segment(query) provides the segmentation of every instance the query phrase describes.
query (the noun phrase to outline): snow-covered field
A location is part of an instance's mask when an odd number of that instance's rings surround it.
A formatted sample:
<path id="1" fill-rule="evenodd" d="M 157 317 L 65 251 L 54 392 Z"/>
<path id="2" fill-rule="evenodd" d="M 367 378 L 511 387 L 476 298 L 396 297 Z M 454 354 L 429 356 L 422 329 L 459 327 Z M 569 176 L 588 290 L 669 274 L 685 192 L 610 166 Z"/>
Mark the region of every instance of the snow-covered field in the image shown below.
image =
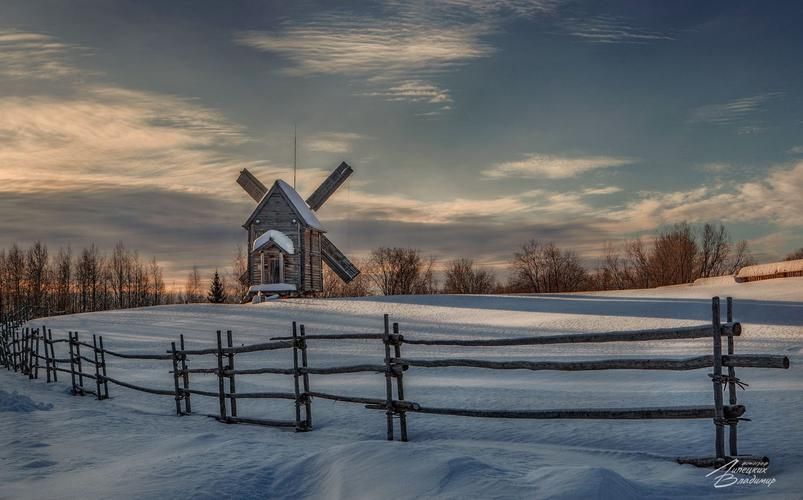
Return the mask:
<path id="1" fill-rule="evenodd" d="M 745 497 L 803 498 L 803 277 L 744 284 L 718 284 L 620 292 L 569 295 L 380 297 L 357 300 L 292 300 L 240 306 L 185 305 L 67 316 L 42 321 L 60 338 L 69 330 L 103 335 L 108 349 L 133 352 L 161 352 L 183 332 L 190 347 L 212 347 L 215 329 L 233 329 L 236 344 L 249 344 L 290 333 L 291 320 L 305 323 L 308 333 L 380 332 L 383 313 L 389 313 L 406 337 L 499 337 L 665 327 L 709 323 L 711 295 L 735 296 L 735 316 L 745 329 L 736 342 L 736 353 L 786 354 L 793 364 L 789 370 L 737 369 L 738 376 L 751 385 L 738 395 L 752 421 L 740 422 L 740 452 L 770 456 L 772 485 L 739 485 L 715 490 L 708 470 L 675 464 L 675 456 L 710 456 L 714 450 L 712 421 L 551 421 L 501 420 L 409 414 L 410 443 L 384 442 L 385 414 L 359 405 L 315 399 L 313 403 L 314 432 L 304 433 L 246 425 L 225 425 L 201 415 L 175 417 L 173 399 L 110 386 L 110 401 L 69 396 L 65 380 L 49 385 L 4 371 L 0 372 L 0 498 L 410 498 L 703 498 L 718 494 Z M 712 404 L 709 370 L 678 372 L 640 371 L 574 372 L 497 371 L 462 368 L 430 369 L 413 367 L 405 375 L 406 399 L 434 406 L 493 408 L 621 407 Z M 422 358 L 454 356 L 488 359 L 584 359 L 648 355 L 676 357 L 710 354 L 710 340 L 700 340 L 497 348 L 403 347 L 404 356 Z M 383 350 L 379 341 L 343 341 L 335 343 L 310 342 L 310 366 L 381 362 Z M 109 359 L 109 376 L 167 390 L 173 385 L 168 363 Z M 383 398 L 384 378 L 376 373 L 310 377 L 313 390 Z M 238 403 L 241 416 L 292 419 L 293 402 L 252 400 Z M 238 378 L 238 390 L 292 391 L 291 376 L 261 375 Z M 291 366 L 289 350 L 237 356 L 238 366 Z M 193 410 L 214 414 L 217 400 L 193 397 Z M 194 377 L 192 387 L 216 390 L 216 379 Z M 192 367 L 211 366 L 213 358 L 193 357 Z"/>

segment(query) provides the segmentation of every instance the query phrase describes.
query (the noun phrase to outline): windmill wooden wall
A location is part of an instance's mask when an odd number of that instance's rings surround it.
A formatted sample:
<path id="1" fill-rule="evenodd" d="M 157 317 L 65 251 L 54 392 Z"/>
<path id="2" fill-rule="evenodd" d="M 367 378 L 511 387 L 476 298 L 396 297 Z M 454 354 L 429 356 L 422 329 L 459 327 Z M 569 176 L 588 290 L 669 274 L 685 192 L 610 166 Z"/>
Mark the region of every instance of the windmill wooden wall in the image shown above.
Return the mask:
<path id="1" fill-rule="evenodd" d="M 257 284 L 260 280 L 260 261 L 257 253 L 252 251 L 254 241 L 261 235 L 271 229 L 280 231 L 290 238 L 295 248 L 295 254 L 285 256 L 284 283 L 295 284 L 300 292 L 320 292 L 322 288 L 321 232 L 305 226 L 291 206 L 278 190 L 271 194 L 267 201 L 256 214 L 248 228 L 248 263 L 250 284 Z M 303 267 L 304 282 L 299 283 L 299 277 Z"/>

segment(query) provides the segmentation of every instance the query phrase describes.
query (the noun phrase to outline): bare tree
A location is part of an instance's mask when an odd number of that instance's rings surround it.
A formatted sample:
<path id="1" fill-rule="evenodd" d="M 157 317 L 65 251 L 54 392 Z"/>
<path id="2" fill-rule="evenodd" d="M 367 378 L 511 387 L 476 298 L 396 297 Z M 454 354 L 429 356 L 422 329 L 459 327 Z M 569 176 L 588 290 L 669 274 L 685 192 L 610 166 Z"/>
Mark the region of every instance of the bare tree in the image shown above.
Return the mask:
<path id="1" fill-rule="evenodd" d="M 495 285 L 495 281 L 492 273 L 488 270 L 475 268 L 473 260 L 466 258 L 461 258 L 452 261 L 448 264 L 444 286 L 444 293 L 461 294 L 487 294 L 493 292 Z"/>
<path id="2" fill-rule="evenodd" d="M 28 250 L 26 257 L 26 279 L 30 304 L 36 306 L 42 306 L 46 304 L 47 297 L 49 274 L 49 262 L 47 246 L 38 241 Z"/>
<path id="3" fill-rule="evenodd" d="M 735 251 L 729 257 L 725 268 L 726 274 L 737 274 L 742 267 L 744 267 L 756 264 L 756 262 L 749 249 L 747 241 L 743 240 L 736 244 Z"/>
<path id="4" fill-rule="evenodd" d="M 803 247 L 801 247 L 801 248 L 790 253 L 786 256 L 784 260 L 788 261 L 795 260 L 803 259 Z"/>
<path id="5" fill-rule="evenodd" d="M 372 278 L 373 274 L 370 262 L 364 259 L 354 259 L 354 264 L 357 268 L 361 269 L 361 273 L 349 283 L 345 283 L 338 275 L 327 266 L 324 266 L 323 273 L 323 289 L 319 296 L 325 298 L 348 297 L 359 297 L 371 295 L 373 286 Z"/>
<path id="6" fill-rule="evenodd" d="M 590 286 L 590 280 L 587 272 L 574 252 L 568 251 L 562 251 L 552 243 L 541 245 L 536 240 L 531 240 L 515 253 L 513 264 L 513 283 L 512 288 L 521 291 L 540 293 L 548 293 L 578 291 L 586 289 Z"/>
<path id="7" fill-rule="evenodd" d="M 194 266 L 188 275 L 185 287 L 184 297 L 185 303 L 194 303 L 201 302 L 202 298 L 201 294 L 202 290 L 202 282 L 200 273 L 197 266 Z"/>
<path id="8" fill-rule="evenodd" d="M 432 259 L 425 261 L 418 250 L 409 248 L 392 248 L 382 247 L 372 251 L 370 261 L 372 271 L 371 278 L 383 295 L 401 295 L 419 293 L 432 293 L 434 286 L 434 281 L 432 271 Z"/>
<path id="9" fill-rule="evenodd" d="M 242 246 L 238 244 L 235 256 L 232 261 L 230 279 L 226 280 L 228 288 L 228 296 L 230 300 L 242 301 L 248 292 L 249 286 L 247 272 L 247 259 L 243 252 Z"/>
<path id="10" fill-rule="evenodd" d="M 150 301 L 152 305 L 159 305 L 164 302 L 165 290 L 165 284 L 163 278 L 163 272 L 155 257 L 153 257 L 148 267 L 148 274 L 150 278 L 152 295 Z"/>
<path id="11" fill-rule="evenodd" d="M 54 285 L 54 299 L 55 307 L 60 311 L 66 312 L 72 310 L 72 288 L 73 280 L 71 251 L 69 247 L 67 249 L 61 248 L 57 254 L 53 263 L 53 269 L 51 273 L 53 277 Z"/>
<path id="12" fill-rule="evenodd" d="M 704 277 L 719 276 L 725 273 L 725 266 L 731 250 L 730 237 L 724 226 L 720 223 L 718 225 L 710 223 L 706 223 L 701 230 L 699 249 L 697 277 Z"/>

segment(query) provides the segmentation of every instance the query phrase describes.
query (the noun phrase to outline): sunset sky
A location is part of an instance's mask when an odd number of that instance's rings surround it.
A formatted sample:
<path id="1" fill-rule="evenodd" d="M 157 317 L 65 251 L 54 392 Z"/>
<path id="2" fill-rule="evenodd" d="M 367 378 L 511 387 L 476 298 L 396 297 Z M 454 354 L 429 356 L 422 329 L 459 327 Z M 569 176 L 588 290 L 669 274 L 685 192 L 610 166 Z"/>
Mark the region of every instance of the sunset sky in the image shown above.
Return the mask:
<path id="1" fill-rule="evenodd" d="M 292 182 L 293 126 L 298 126 L 299 192 L 306 197 L 340 161 L 350 162 L 356 172 L 319 214 L 333 241 L 350 256 L 362 256 L 375 246 L 413 246 L 442 259 L 466 256 L 488 265 L 504 266 L 516 246 L 533 237 L 575 250 L 592 264 L 606 242 L 649 233 L 665 223 L 722 220 L 737 239 L 748 239 L 761 261 L 778 257 L 803 244 L 803 2 L 583 2 L 499 0 L 357 2 L 334 8 L 332 2 L 2 1 L 0 14 L 0 247 L 37 241 L 80 248 L 93 240 L 106 249 L 119 240 L 164 263 L 169 279 L 180 280 L 194 263 L 205 269 L 228 265 L 237 244 L 246 242 L 242 225 L 255 204 L 234 181 L 245 166 L 268 184 L 278 177 Z"/>

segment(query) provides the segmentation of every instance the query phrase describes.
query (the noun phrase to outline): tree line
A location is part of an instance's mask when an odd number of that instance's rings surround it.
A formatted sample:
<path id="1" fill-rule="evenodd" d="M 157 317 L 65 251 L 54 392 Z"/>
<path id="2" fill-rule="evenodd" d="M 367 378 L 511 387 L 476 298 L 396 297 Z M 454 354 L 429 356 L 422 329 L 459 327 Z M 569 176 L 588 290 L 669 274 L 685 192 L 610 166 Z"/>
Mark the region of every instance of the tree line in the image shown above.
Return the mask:
<path id="1" fill-rule="evenodd" d="M 723 224 L 692 225 L 681 223 L 663 229 L 648 238 L 635 238 L 618 245 L 608 244 L 596 267 L 585 267 L 576 253 L 549 242 L 529 240 L 512 253 L 506 279 L 500 280 L 492 270 L 479 266 L 469 257 L 449 260 L 437 274 L 438 262 L 415 248 L 377 248 L 366 258 L 354 261 L 363 272 L 347 285 L 324 265 L 324 297 L 450 293 L 465 294 L 569 292 L 599 290 L 642 288 L 688 283 L 698 278 L 734 274 L 742 267 L 755 263 L 745 241 L 733 242 Z M 24 249 L 16 245 L 0 250 L 0 312 L 28 305 L 44 308 L 51 312 L 75 313 L 179 303 L 216 302 L 240 303 L 249 288 L 240 279 L 247 269 L 247 258 L 239 246 L 228 268 L 204 277 L 197 266 L 193 267 L 182 286 L 166 287 L 162 268 L 155 258 L 145 259 L 119 241 L 110 252 L 102 252 L 94 243 L 74 253 L 68 246 L 51 255 L 46 244 L 38 242 Z M 786 256 L 788 260 L 803 258 L 802 248 Z"/>
<path id="2" fill-rule="evenodd" d="M 693 282 L 697 278 L 734 274 L 742 267 L 756 263 L 745 241 L 733 242 L 724 225 L 709 223 L 697 226 L 683 222 L 663 229 L 650 237 L 634 238 L 619 245 L 607 244 L 603 256 L 593 268 L 586 267 L 574 251 L 560 248 L 552 242 L 544 242 L 534 239 L 522 244 L 511 256 L 507 280 L 498 280 L 492 270 L 476 265 L 471 258 L 460 258 L 446 262 L 442 274 L 442 284 L 433 279 L 434 259 L 425 257 L 419 250 L 411 248 L 379 248 L 372 251 L 371 256 L 356 263 L 362 272 L 352 283 L 346 284 L 325 268 L 323 297 L 441 293 L 470 294 L 510 293 L 552 293 L 620 289 L 646 288 Z"/>

